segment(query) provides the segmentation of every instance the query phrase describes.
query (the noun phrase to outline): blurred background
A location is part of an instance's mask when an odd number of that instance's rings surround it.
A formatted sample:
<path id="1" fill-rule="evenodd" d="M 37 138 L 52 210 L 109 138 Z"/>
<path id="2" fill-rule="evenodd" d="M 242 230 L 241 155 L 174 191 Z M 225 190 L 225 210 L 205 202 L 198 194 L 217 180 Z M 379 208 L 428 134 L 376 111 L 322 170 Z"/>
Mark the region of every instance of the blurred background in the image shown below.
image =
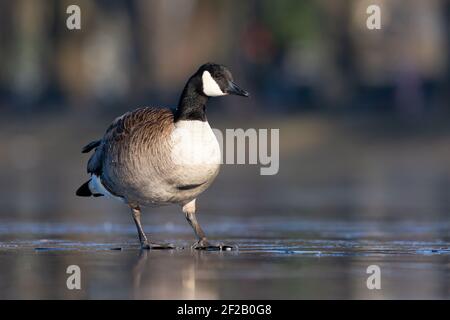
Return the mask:
<path id="1" fill-rule="evenodd" d="M 259 177 L 255 166 L 227 166 L 205 201 L 222 207 L 221 199 L 235 199 L 234 203 L 254 202 L 254 197 L 264 193 L 262 207 L 286 205 L 295 210 L 333 208 L 349 214 L 355 209 L 358 215 L 369 213 L 381 215 L 389 208 L 407 216 L 416 211 L 425 216 L 448 212 L 450 199 L 449 150 L 449 2 L 443 0 L 421 1 L 279 1 L 276 5 L 270 1 L 104 1 L 19 0 L 0 2 L 0 134 L 0 195 L 1 217 L 40 219 L 41 214 L 58 211 L 58 216 L 68 213 L 67 206 L 75 206 L 77 213 L 99 206 L 98 202 L 74 198 L 73 190 L 86 179 L 85 168 L 87 157 L 78 152 L 84 144 L 101 136 L 114 118 L 127 111 L 143 106 L 176 106 L 185 81 L 203 62 L 212 61 L 227 65 L 232 71 L 237 82 L 252 94 L 251 99 L 244 100 L 237 98 L 213 99 L 208 106 L 210 124 L 217 128 L 281 128 L 281 170 L 277 176 Z M 366 9 L 369 4 L 378 4 L 382 10 L 382 30 L 368 30 Z M 81 30 L 68 30 L 66 9 L 72 3 L 81 7 Z"/>
<path id="2" fill-rule="evenodd" d="M 217 1 L 195 0 L 148 1 L 90 0 L 0 0 L 0 223 L 5 233 L 15 226 L 20 237 L 47 223 L 71 223 L 98 226 L 106 230 L 117 224 L 133 227 L 127 207 L 112 201 L 75 198 L 75 189 L 87 179 L 85 168 L 88 157 L 80 153 L 81 147 L 102 135 L 112 120 L 123 113 L 141 106 L 176 106 L 185 81 L 202 64 L 210 61 L 227 65 L 239 85 L 251 93 L 250 100 L 231 97 L 210 100 L 207 118 L 213 128 L 280 128 L 280 172 L 274 176 L 259 176 L 259 166 L 224 165 L 216 182 L 199 200 L 200 221 L 226 215 L 251 227 L 253 222 L 284 216 L 283 225 L 293 221 L 342 221 L 397 222 L 414 227 L 425 221 L 442 226 L 449 223 L 450 197 L 450 117 L 449 98 L 450 0 L 325 0 L 307 1 L 279 0 Z M 164 225 L 168 234 L 174 225 L 185 225 L 184 219 L 176 206 L 149 210 L 144 219 L 146 226 Z M 81 30 L 68 30 L 66 9 L 71 3 L 81 7 Z M 381 30 L 368 30 L 366 9 L 372 3 L 381 7 Z M 423 237 L 427 239 L 449 239 L 448 229 L 437 229 Z M 267 234 L 263 227 L 254 236 Z M 156 212 L 162 216 L 157 219 L 151 217 Z"/>

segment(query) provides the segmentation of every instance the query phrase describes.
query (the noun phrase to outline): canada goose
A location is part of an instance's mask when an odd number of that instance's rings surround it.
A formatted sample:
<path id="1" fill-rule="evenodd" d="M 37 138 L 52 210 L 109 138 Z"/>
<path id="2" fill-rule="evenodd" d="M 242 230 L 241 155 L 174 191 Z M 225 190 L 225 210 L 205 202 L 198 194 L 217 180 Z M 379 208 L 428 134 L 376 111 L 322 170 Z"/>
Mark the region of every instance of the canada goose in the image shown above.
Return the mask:
<path id="1" fill-rule="evenodd" d="M 95 149 L 88 162 L 87 171 L 92 177 L 78 189 L 76 195 L 84 197 L 110 196 L 121 200 L 130 206 L 142 249 L 170 249 L 174 246 L 149 241 L 143 230 L 140 219 L 142 206 L 156 206 L 168 204 L 179 204 L 199 240 L 192 247 L 196 249 L 212 250 L 231 249 L 228 247 L 211 245 L 206 239 L 205 234 L 196 219 L 196 197 L 208 188 L 218 174 L 221 158 L 219 144 L 206 119 L 206 103 L 210 97 L 224 96 L 230 94 L 248 97 L 248 93 L 240 88 L 234 83 L 230 71 L 222 65 L 208 63 L 203 65 L 189 79 L 181 95 L 178 106 L 175 110 L 146 107 L 128 112 L 114 120 L 107 130 L 102 139 L 91 142 L 82 149 L 83 154 Z"/>

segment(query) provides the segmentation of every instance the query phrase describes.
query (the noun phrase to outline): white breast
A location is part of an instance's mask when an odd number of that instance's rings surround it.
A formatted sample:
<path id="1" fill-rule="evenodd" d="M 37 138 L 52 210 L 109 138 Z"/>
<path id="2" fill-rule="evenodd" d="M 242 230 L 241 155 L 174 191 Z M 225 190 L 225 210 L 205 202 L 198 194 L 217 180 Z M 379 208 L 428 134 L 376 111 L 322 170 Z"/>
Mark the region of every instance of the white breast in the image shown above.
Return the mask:
<path id="1" fill-rule="evenodd" d="M 215 166 L 219 165 L 221 161 L 221 154 L 218 142 L 212 130 L 207 122 L 196 120 L 184 120 L 176 123 L 171 137 L 172 145 L 171 159 L 174 164 L 184 166 L 204 166 L 209 167 L 210 165 Z"/>

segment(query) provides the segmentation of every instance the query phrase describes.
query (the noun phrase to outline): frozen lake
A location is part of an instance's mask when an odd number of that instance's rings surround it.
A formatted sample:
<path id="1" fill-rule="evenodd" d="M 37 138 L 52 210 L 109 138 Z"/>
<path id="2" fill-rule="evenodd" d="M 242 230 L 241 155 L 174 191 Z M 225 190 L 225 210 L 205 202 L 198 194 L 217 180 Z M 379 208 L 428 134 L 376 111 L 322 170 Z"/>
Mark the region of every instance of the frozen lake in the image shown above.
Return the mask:
<path id="1" fill-rule="evenodd" d="M 448 222 L 391 222 L 364 221 L 360 222 L 300 220 L 288 215 L 283 217 L 279 215 L 275 218 L 263 218 L 203 217 L 205 228 L 216 240 L 239 245 L 239 250 L 230 252 L 200 252 L 189 249 L 194 237 L 180 218 L 179 224 L 170 223 L 157 227 L 147 227 L 146 231 L 157 239 L 173 242 L 180 249 L 167 251 L 139 251 L 133 224 L 107 224 L 91 225 L 56 223 L 43 224 L 29 223 L 1 223 L 0 228 L 0 299 L 200 299 L 309 299 L 313 298 L 332 299 L 446 299 L 450 298 L 450 226 Z M 68 290 L 66 286 L 66 267 L 77 264 L 81 269 L 81 290 Z M 369 275 L 366 271 L 369 265 L 378 265 L 381 271 L 381 290 L 369 290 L 365 284 Z"/>

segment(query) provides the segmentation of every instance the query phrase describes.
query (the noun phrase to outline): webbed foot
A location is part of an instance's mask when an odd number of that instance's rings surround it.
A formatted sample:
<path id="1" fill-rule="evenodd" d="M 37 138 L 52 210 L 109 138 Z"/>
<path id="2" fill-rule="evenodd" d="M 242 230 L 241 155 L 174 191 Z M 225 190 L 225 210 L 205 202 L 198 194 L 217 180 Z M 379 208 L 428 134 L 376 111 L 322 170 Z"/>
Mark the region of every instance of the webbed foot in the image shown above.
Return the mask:
<path id="1" fill-rule="evenodd" d="M 228 251 L 235 250 L 238 248 L 235 246 L 229 245 L 218 243 L 220 244 L 212 244 L 205 239 L 203 239 L 198 241 L 192 245 L 192 248 L 196 250 L 215 251 Z"/>
<path id="2" fill-rule="evenodd" d="M 141 249 L 144 250 L 170 250 L 175 249 L 175 246 L 171 244 L 165 243 L 164 243 L 145 242 L 141 243 Z"/>

